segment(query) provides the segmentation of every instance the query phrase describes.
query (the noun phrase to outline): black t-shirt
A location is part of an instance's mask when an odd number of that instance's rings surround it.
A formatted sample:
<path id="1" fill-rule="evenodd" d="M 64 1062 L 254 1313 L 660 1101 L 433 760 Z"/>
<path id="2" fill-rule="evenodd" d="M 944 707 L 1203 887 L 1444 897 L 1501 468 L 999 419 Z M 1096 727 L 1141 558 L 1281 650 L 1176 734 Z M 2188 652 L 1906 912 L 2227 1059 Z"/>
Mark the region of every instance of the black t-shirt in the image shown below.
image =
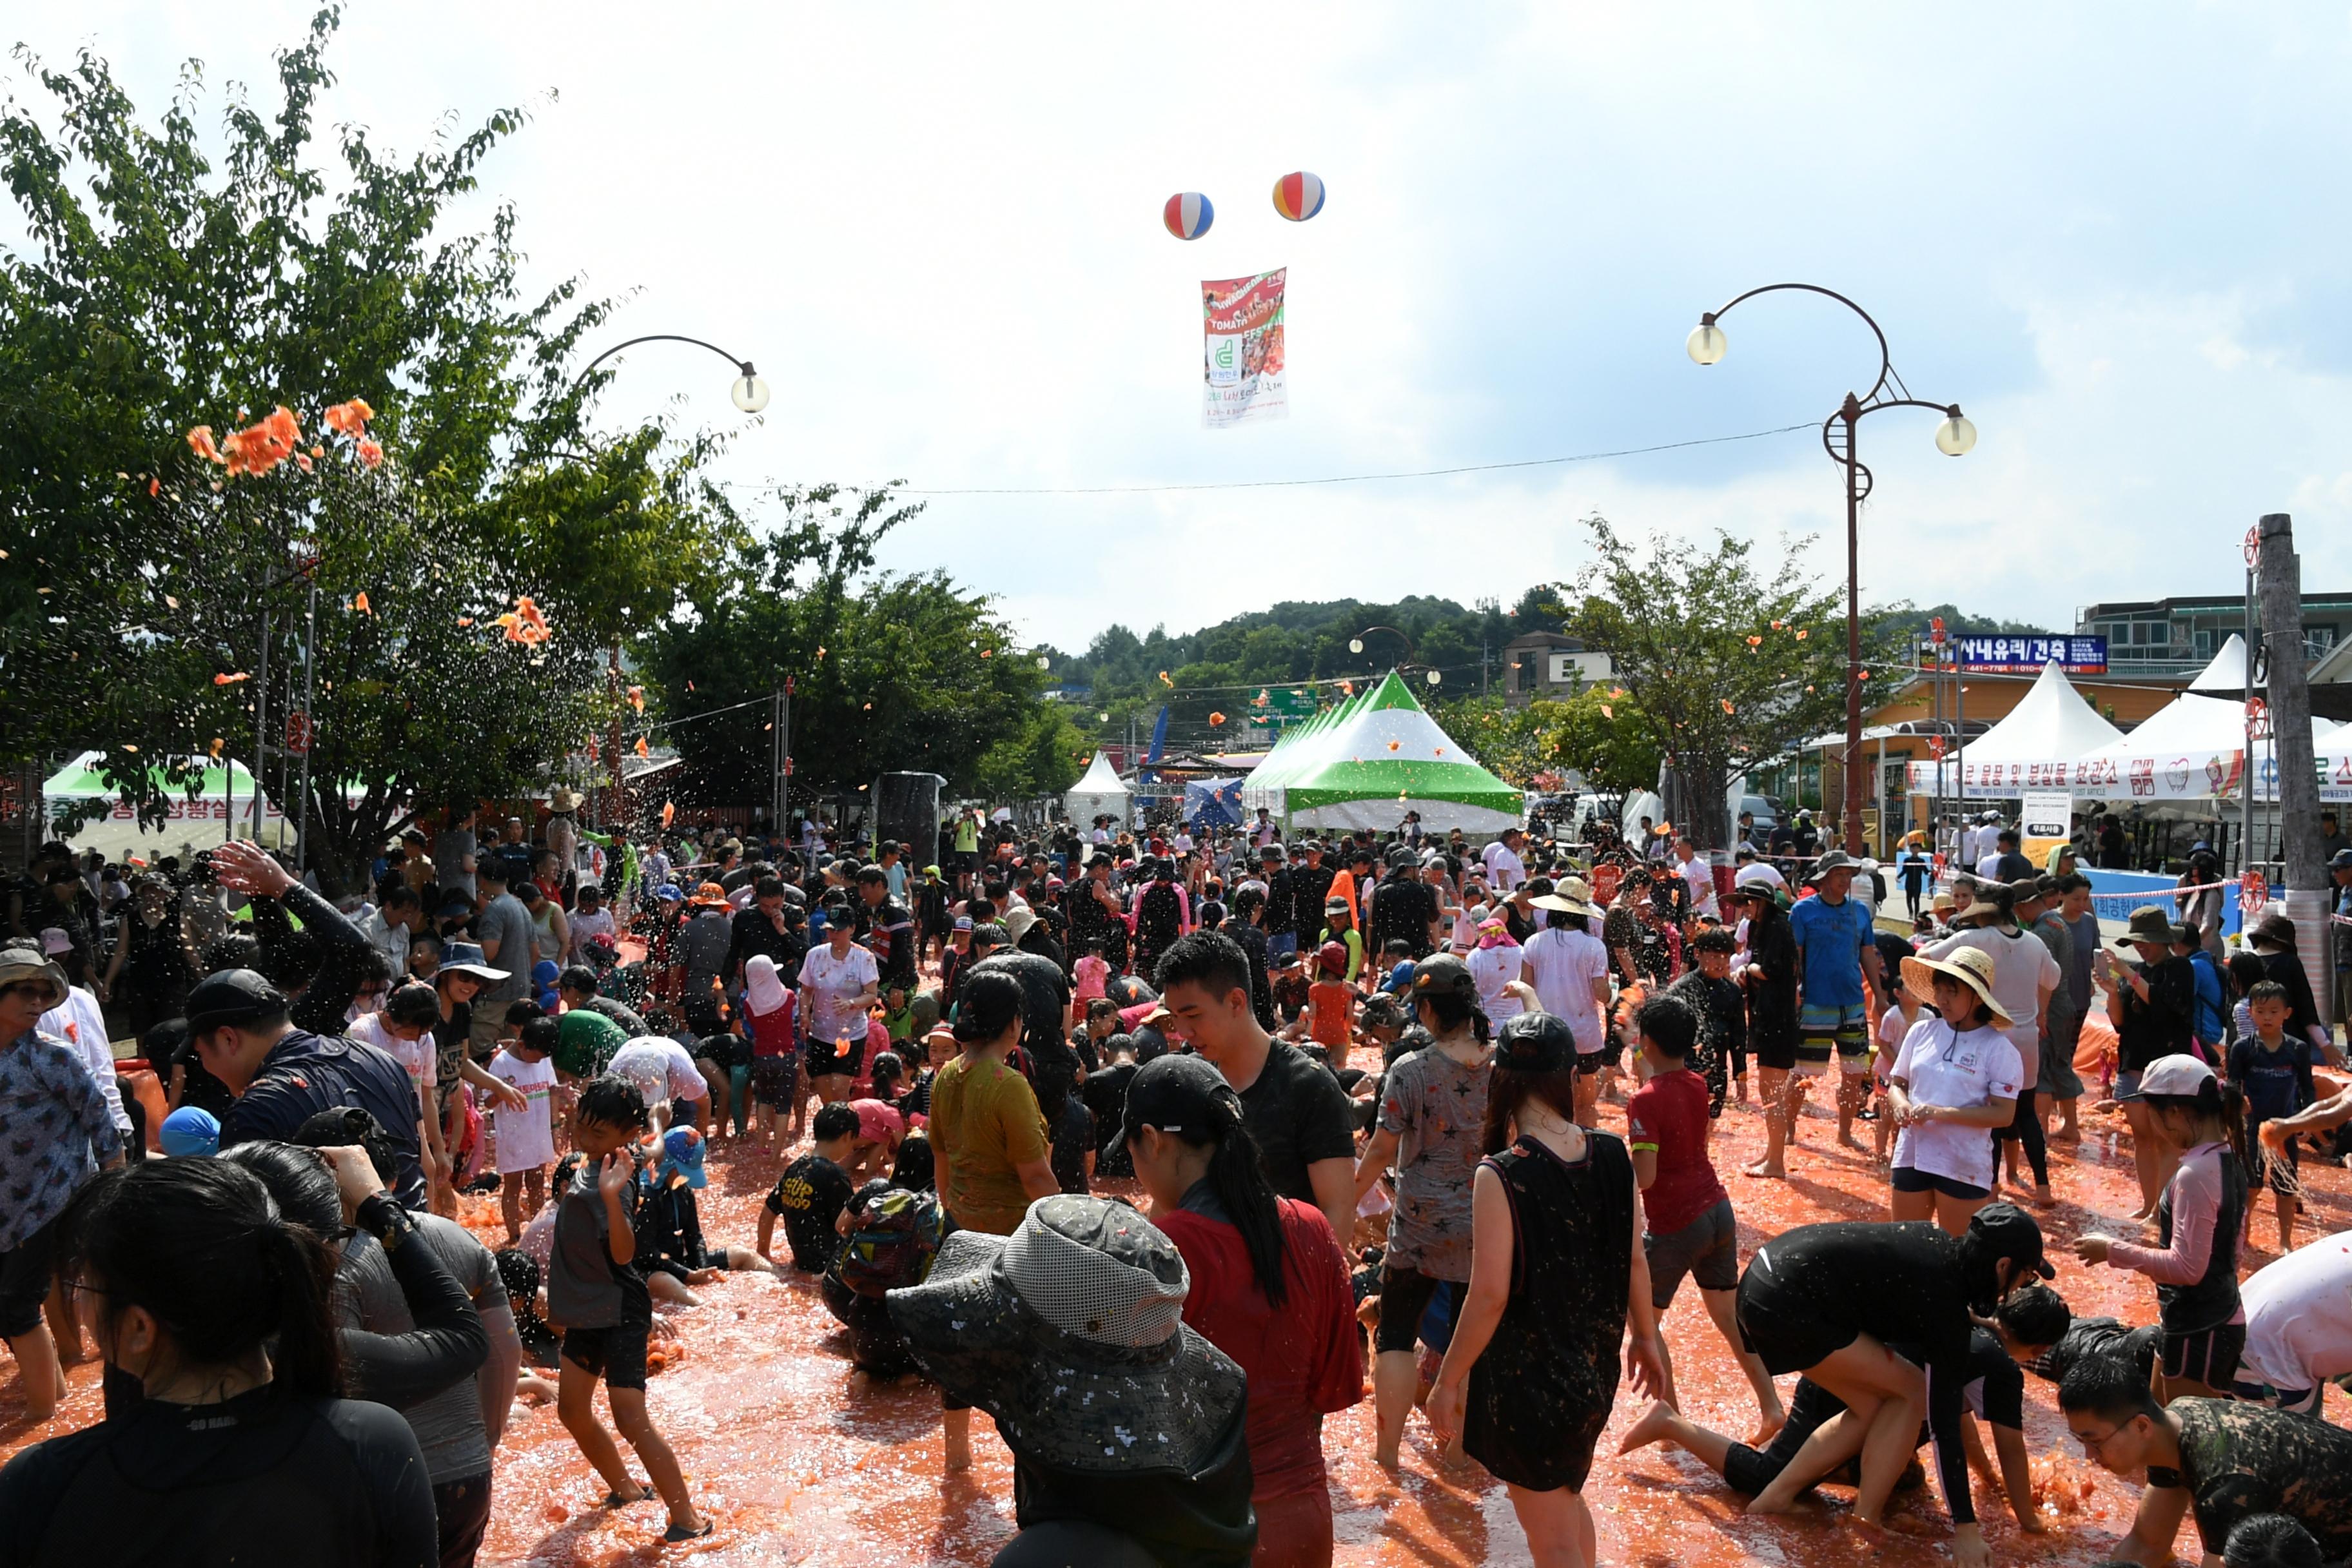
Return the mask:
<path id="1" fill-rule="evenodd" d="M 2195 1000 L 2195 975 L 2189 958 L 2173 954 L 2152 965 L 2135 964 L 2128 967 L 2146 976 L 2149 994 L 2144 1002 L 2126 980 L 2116 982 L 2123 995 L 2123 1016 L 2117 1026 L 2119 1068 L 2125 1071 L 2140 1071 L 2163 1056 L 2189 1052 Z"/>
<path id="2" fill-rule="evenodd" d="M 1401 940 L 1407 944 L 1410 956 L 1417 960 L 1431 952 L 1430 929 L 1439 911 L 1433 892 L 1426 884 L 1409 875 L 1391 875 L 1372 890 L 1368 944 L 1371 952 L 1385 954 L 1387 942 Z"/>
<path id="3" fill-rule="evenodd" d="M 282 1037 L 262 1060 L 256 1079 L 222 1119 L 221 1148 L 256 1140 L 288 1141 L 311 1114 L 341 1107 L 356 1107 L 372 1114 L 393 1145 L 397 1166 L 394 1195 L 404 1209 L 424 1209 L 426 1194 L 418 1143 L 418 1106 L 404 1068 L 388 1054 L 350 1039 L 310 1034 L 298 1029 Z"/>
<path id="4" fill-rule="evenodd" d="M 795 1268 L 805 1273 L 823 1273 L 833 1262 L 842 1242 L 835 1225 L 855 1194 L 853 1186 L 843 1168 L 831 1160 L 813 1152 L 797 1158 L 787 1167 L 764 1202 L 769 1212 L 782 1217 Z"/>
<path id="5" fill-rule="evenodd" d="M 267 1386 L 215 1405 L 188 1406 L 145 1400 L 100 1423 L 22 1451 L 0 1472 L 0 1568 L 70 1561 L 91 1564 L 239 1561 L 307 1568 L 430 1568 L 439 1561 L 435 1506 L 424 1457 L 406 1421 L 385 1406 L 363 1402 L 292 1397 Z"/>
<path id="6" fill-rule="evenodd" d="M 1328 1159 L 1354 1159 L 1355 1148 L 1349 1103 L 1335 1075 L 1290 1045 L 1275 1040 L 1260 1075 L 1241 1095 L 1245 1122 L 1260 1148 L 1262 1169 L 1276 1194 L 1312 1205 L 1318 1201 L 1307 1173 L 1310 1164 Z"/>
<path id="7" fill-rule="evenodd" d="M 1063 1193 L 1084 1195 L 1090 1191 L 1085 1170 L 1085 1156 L 1096 1150 L 1096 1119 L 1092 1111 L 1075 1092 L 1066 1098 L 1052 1139 L 1050 1165 Z"/>
<path id="8" fill-rule="evenodd" d="M 764 954 L 773 961 L 781 982 L 788 987 L 797 984 L 801 961 L 806 952 L 805 929 L 778 931 L 773 921 L 755 904 L 732 916 L 729 948 L 722 963 L 721 975 L 731 983 L 738 978 L 741 966 L 752 956 Z"/>
<path id="9" fill-rule="evenodd" d="M 1115 1155 L 1108 1147 L 1122 1129 L 1128 1088 L 1139 1068 L 1133 1061 L 1118 1061 L 1090 1074 L 1078 1091 L 1094 1118 L 1098 1173 L 1123 1175 L 1132 1173 L 1123 1144 Z"/>

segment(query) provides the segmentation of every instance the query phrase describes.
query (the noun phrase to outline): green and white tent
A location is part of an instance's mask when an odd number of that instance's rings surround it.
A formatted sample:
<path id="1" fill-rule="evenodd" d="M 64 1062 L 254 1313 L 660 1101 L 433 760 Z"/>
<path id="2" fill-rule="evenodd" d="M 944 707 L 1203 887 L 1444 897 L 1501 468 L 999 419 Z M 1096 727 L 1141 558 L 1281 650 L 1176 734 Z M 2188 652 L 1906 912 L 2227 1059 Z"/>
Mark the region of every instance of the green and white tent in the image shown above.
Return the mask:
<path id="1" fill-rule="evenodd" d="M 164 820 L 153 827 L 142 827 L 97 769 L 103 753 L 94 751 L 80 753 L 43 783 L 43 803 L 47 818 L 56 820 L 68 809 L 100 800 L 112 802 L 111 809 L 72 832 L 68 840 L 79 849 L 97 849 L 111 858 L 132 856 L 150 861 L 164 854 L 186 855 L 226 837 L 233 810 L 238 837 L 253 837 L 255 780 L 243 763 L 191 757 L 186 763 L 200 769 L 201 785 L 192 799 L 183 787 L 166 784 L 163 768 L 151 768 L 151 778 L 167 798 Z M 259 835 L 265 843 L 287 842 L 291 829 L 276 801 L 264 801 Z"/>
<path id="2" fill-rule="evenodd" d="M 1521 823 L 1523 793 L 1487 771 L 1433 721 L 1393 670 L 1378 686 L 1288 731 L 1253 773 L 1242 794 L 1244 806 L 1253 811 L 1261 805 L 1297 826 L 1322 829 L 1394 829 L 1409 812 L 1419 812 L 1426 830 L 1494 833 Z"/>

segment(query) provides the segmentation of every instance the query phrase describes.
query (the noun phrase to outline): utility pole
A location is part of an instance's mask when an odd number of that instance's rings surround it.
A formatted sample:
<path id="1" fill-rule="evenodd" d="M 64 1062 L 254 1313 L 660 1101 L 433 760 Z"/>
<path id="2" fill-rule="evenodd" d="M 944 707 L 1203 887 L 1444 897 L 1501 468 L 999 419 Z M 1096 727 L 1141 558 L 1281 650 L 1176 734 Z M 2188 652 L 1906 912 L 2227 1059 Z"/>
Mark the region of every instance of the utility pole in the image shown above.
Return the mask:
<path id="1" fill-rule="evenodd" d="M 314 657 L 318 588 L 314 569 L 310 576 L 304 639 L 304 674 L 305 692 L 303 709 L 305 731 L 299 790 L 297 798 L 301 814 L 298 829 L 297 859 L 299 871 L 308 871 L 308 829 L 310 826 L 312 774 L 311 757 L 317 743 L 315 664 Z"/>
<path id="2" fill-rule="evenodd" d="M 2306 973 L 2332 973 L 2332 937 L 2327 894 L 2332 879 L 2323 863 L 2318 822 L 2318 784 L 2315 772 L 2300 603 L 2300 570 L 2288 514 L 2264 514 L 2259 521 L 2256 572 L 2267 660 L 2269 711 L 2277 773 L 2284 910 L 2296 928 L 2298 951 Z M 2333 994 L 2320 1005 L 2324 1022 L 2333 1011 Z"/>
<path id="3" fill-rule="evenodd" d="M 261 634 L 254 680 L 256 753 L 253 772 L 254 791 L 250 812 L 251 837 L 256 844 L 260 842 L 263 821 L 263 791 L 267 776 L 268 742 L 268 659 L 271 616 L 266 608 L 261 616 Z"/>

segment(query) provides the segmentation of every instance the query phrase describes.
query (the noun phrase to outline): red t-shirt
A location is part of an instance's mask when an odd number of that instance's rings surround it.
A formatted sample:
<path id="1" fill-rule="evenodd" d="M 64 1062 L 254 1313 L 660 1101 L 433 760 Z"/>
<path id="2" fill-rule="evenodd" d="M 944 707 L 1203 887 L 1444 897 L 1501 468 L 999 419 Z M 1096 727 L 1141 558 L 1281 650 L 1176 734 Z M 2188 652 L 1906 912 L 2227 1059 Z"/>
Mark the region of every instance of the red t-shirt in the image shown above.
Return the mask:
<path id="1" fill-rule="evenodd" d="M 750 1029 L 755 1057 L 769 1058 L 791 1055 L 797 1045 L 795 1026 L 796 994 L 787 990 L 782 1006 L 764 1014 L 752 1013 L 746 1008 L 745 1016 Z"/>
<path id="2" fill-rule="evenodd" d="M 1255 1282 L 1241 1232 L 1228 1222 L 1189 1210 L 1152 1215 L 1153 1221 L 1179 1247 L 1191 1278 L 1182 1320 L 1238 1363 L 1249 1378 L 1245 1428 L 1253 1477 L 1253 1499 L 1265 1500 L 1320 1489 L 1327 1484 L 1320 1441 L 1321 1415 L 1360 1403 L 1364 1394 L 1361 1345 L 1348 1269 L 1326 1217 L 1307 1203 L 1278 1198 L 1284 1228 L 1286 1300 L 1276 1309 Z"/>
<path id="3" fill-rule="evenodd" d="M 1696 1072 L 1685 1068 L 1657 1075 L 1635 1092 L 1628 1104 L 1629 1145 L 1633 1151 L 1654 1150 L 1658 1160 L 1655 1180 L 1642 1194 L 1646 1226 L 1651 1234 L 1663 1235 L 1686 1226 L 1727 1195 L 1707 1155 L 1706 1142 L 1709 1127 L 1707 1086 Z"/>

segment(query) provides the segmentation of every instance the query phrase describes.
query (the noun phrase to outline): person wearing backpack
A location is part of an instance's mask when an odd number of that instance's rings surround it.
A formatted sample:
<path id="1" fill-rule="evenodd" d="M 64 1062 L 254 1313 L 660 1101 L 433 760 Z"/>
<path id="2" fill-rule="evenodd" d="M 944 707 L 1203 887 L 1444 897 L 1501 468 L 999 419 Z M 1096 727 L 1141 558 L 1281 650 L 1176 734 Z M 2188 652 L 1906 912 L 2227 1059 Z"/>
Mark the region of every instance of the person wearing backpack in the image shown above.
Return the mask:
<path id="1" fill-rule="evenodd" d="M 898 1379 L 915 1369 L 902 1335 L 891 1320 L 884 1299 L 890 1290 L 921 1284 L 927 1278 L 949 1225 L 934 1194 L 877 1179 L 861 1188 L 836 1223 L 843 1239 L 834 1264 L 821 1279 L 821 1293 L 827 1309 L 851 1333 L 854 1393 L 862 1393 L 874 1383 Z"/>

